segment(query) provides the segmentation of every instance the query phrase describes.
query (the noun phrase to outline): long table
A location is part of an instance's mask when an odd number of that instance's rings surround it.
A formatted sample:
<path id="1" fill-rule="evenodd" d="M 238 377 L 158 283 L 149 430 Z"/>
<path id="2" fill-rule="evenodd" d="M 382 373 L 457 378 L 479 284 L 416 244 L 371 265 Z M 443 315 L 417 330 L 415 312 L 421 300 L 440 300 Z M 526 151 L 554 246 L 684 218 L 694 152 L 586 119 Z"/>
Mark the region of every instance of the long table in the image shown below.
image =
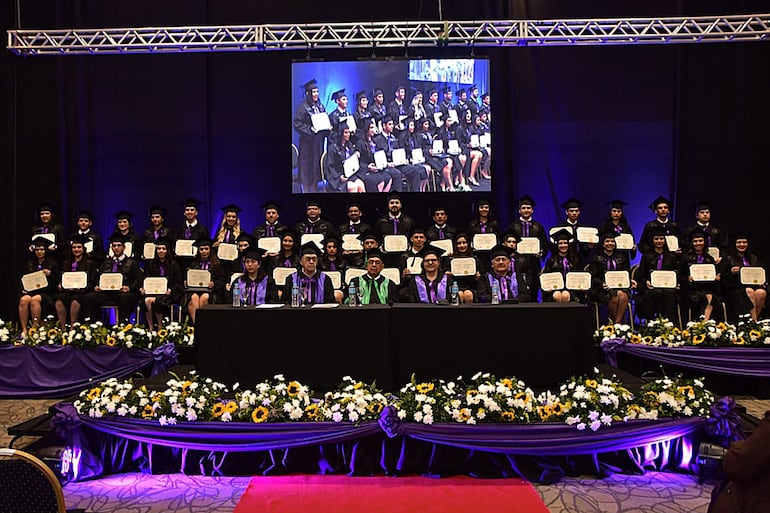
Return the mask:
<path id="1" fill-rule="evenodd" d="M 533 387 L 546 387 L 590 369 L 595 357 L 591 340 L 593 328 L 592 310 L 581 304 L 534 303 L 528 304 L 438 306 L 417 304 L 371 305 L 362 307 L 310 308 L 235 308 L 228 305 L 210 305 L 199 310 L 196 321 L 196 368 L 203 375 L 230 385 L 237 382 L 246 388 L 280 373 L 288 379 L 296 379 L 318 391 L 332 389 L 345 374 L 367 382 L 376 381 L 383 390 L 393 390 L 408 382 L 413 374 L 418 379 L 469 377 L 478 371 L 488 371 L 500 376 L 514 375 Z"/>

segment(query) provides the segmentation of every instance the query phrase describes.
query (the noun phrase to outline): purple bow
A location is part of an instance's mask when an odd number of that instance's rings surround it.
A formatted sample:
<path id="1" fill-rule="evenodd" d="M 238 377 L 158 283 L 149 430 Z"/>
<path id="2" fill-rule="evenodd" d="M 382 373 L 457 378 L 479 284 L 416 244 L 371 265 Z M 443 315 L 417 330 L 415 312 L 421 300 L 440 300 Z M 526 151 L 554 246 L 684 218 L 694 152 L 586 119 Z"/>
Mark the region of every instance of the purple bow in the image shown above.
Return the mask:
<path id="1" fill-rule="evenodd" d="M 392 405 L 387 405 L 382 411 L 378 420 L 379 425 L 388 437 L 391 438 L 402 435 L 404 431 L 404 426 L 402 421 L 398 416 L 397 409 Z"/>
<path id="2" fill-rule="evenodd" d="M 710 409 L 710 415 L 707 420 L 707 424 L 704 429 L 706 433 L 717 438 L 723 447 L 728 447 L 730 442 L 745 439 L 745 434 L 742 429 L 740 416 L 736 408 L 735 400 L 731 397 L 725 396 L 713 403 Z"/>

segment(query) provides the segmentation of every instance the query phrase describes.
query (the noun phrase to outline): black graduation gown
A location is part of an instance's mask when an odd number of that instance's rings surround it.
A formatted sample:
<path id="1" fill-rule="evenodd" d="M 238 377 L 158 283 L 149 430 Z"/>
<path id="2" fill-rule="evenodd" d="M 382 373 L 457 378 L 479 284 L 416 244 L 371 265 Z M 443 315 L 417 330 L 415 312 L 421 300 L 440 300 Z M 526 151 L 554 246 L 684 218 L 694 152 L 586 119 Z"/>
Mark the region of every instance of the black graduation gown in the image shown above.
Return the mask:
<path id="1" fill-rule="evenodd" d="M 304 99 L 298 106 L 293 119 L 294 130 L 299 134 L 298 149 L 299 153 L 298 168 L 301 184 L 310 191 L 316 190 L 317 184 L 321 180 L 320 165 L 320 158 L 324 150 L 325 141 L 329 133 L 327 129 L 314 134 L 312 130 L 311 114 L 325 112 L 325 108 L 321 102 L 310 103 Z"/>

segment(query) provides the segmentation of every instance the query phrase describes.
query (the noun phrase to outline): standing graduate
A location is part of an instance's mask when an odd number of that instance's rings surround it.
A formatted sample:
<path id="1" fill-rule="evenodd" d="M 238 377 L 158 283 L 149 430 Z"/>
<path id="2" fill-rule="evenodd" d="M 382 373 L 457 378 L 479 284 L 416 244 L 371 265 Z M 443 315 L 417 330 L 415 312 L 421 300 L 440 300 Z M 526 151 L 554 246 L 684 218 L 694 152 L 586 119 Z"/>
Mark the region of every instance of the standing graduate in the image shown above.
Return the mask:
<path id="1" fill-rule="evenodd" d="M 325 112 L 325 107 L 319 99 L 319 90 L 316 79 L 313 79 L 303 84 L 304 98 L 297 108 L 293 120 L 293 128 L 299 135 L 299 160 L 298 165 L 300 181 L 304 193 L 318 192 L 317 185 L 321 178 L 320 163 L 320 158 L 324 150 L 329 130 L 317 130 L 312 123 L 312 115 Z"/>
<path id="2" fill-rule="evenodd" d="M 88 210 L 82 210 L 77 213 L 76 217 L 77 231 L 69 236 L 70 241 L 74 235 L 81 235 L 86 237 L 85 247 L 88 254 L 98 267 L 105 258 L 104 243 L 101 235 L 97 233 L 93 230 L 93 222 L 96 216 Z"/>

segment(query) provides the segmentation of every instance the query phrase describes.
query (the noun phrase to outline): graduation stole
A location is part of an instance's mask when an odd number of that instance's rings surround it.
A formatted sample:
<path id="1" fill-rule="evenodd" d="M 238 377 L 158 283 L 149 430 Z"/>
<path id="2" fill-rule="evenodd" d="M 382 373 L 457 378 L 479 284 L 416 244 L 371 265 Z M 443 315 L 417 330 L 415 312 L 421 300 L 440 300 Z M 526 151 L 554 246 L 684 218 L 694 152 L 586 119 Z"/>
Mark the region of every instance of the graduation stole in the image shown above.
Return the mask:
<path id="1" fill-rule="evenodd" d="M 254 280 L 250 284 L 248 279 L 240 277 L 238 281 L 244 284 L 245 291 L 250 300 L 249 304 L 256 305 L 265 304 L 267 285 L 268 280 L 266 275 L 259 281 Z"/>
<path id="2" fill-rule="evenodd" d="M 316 284 L 315 291 L 313 298 L 313 304 L 320 304 L 324 303 L 324 293 L 325 289 L 324 285 L 325 280 L 325 276 L 322 272 L 310 277 L 305 276 L 301 271 L 299 271 L 292 274 L 292 283 L 301 288 L 306 285 L 312 289 L 313 282 Z"/>
<path id="3" fill-rule="evenodd" d="M 388 289 L 389 279 L 384 276 L 382 282 L 380 283 L 373 279 L 367 280 L 363 275 L 359 280 L 359 286 L 363 291 L 365 304 L 371 304 L 371 288 L 370 284 L 373 283 L 375 292 L 376 292 L 381 304 L 388 304 L 388 299 L 387 295 Z"/>
<path id="4" fill-rule="evenodd" d="M 421 275 L 417 275 L 415 280 L 415 284 L 417 288 L 418 296 L 421 303 L 431 303 L 430 297 L 428 293 L 427 278 Z M 437 280 L 436 297 L 436 303 L 442 298 L 446 298 L 447 277 L 445 273 L 438 282 Z"/>

